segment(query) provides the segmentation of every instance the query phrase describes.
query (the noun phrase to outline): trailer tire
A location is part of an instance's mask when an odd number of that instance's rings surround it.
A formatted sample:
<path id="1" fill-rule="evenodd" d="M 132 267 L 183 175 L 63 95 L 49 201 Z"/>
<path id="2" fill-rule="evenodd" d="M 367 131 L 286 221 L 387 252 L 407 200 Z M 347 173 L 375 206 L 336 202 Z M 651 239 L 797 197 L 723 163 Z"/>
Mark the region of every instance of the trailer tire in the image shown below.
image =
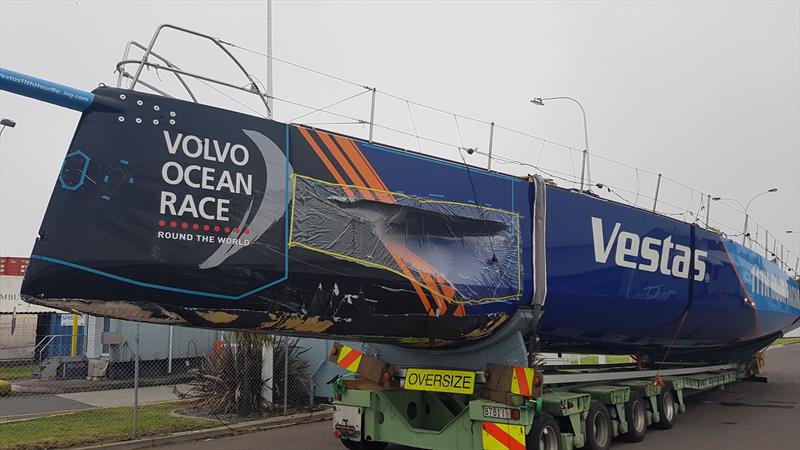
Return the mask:
<path id="1" fill-rule="evenodd" d="M 530 432 L 526 438 L 526 450 L 562 450 L 560 430 L 559 424 L 551 414 L 542 411 L 535 419 Z"/>
<path id="2" fill-rule="evenodd" d="M 657 396 L 656 402 L 660 418 L 659 422 L 655 423 L 655 427 L 662 429 L 672 429 L 675 420 L 676 412 L 675 402 L 673 394 L 671 390 L 667 389 Z"/>
<path id="3" fill-rule="evenodd" d="M 389 443 L 374 441 L 354 441 L 347 439 L 341 439 L 342 444 L 349 450 L 383 450 Z"/>
<path id="4" fill-rule="evenodd" d="M 628 432 L 622 435 L 623 439 L 630 442 L 639 442 L 644 439 L 647 427 L 647 408 L 642 397 L 637 393 L 631 391 L 629 400 L 625 405 L 625 413 L 628 426 Z"/>
<path id="5" fill-rule="evenodd" d="M 607 450 L 610 448 L 612 436 L 612 430 L 609 411 L 604 404 L 598 401 L 592 401 L 588 410 L 585 422 L 586 434 L 586 444 L 588 449 L 595 450 Z"/>

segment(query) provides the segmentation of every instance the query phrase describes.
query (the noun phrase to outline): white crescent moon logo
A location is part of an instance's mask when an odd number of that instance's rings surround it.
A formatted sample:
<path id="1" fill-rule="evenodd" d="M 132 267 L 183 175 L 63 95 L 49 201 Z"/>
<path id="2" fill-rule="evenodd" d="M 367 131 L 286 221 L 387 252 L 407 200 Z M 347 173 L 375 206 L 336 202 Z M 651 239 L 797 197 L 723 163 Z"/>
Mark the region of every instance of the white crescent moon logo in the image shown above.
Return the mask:
<path id="1" fill-rule="evenodd" d="M 250 214 L 254 204 L 252 199 L 238 227 L 238 233 L 232 231 L 227 237 L 238 240 L 246 228 L 252 233 L 251 241 L 255 242 L 263 233 L 267 231 L 282 217 L 286 214 L 287 206 L 286 188 L 287 184 L 287 165 L 289 178 L 293 173 L 293 169 L 278 145 L 268 137 L 256 131 L 250 130 L 242 130 L 256 145 L 260 151 L 264 161 L 267 173 L 265 191 L 260 203 L 257 207 L 254 214 Z M 222 244 L 215 252 L 199 265 L 200 270 L 216 267 L 223 263 L 226 259 L 240 250 L 243 246 L 231 244 Z M 252 216 L 249 224 L 245 221 Z"/>

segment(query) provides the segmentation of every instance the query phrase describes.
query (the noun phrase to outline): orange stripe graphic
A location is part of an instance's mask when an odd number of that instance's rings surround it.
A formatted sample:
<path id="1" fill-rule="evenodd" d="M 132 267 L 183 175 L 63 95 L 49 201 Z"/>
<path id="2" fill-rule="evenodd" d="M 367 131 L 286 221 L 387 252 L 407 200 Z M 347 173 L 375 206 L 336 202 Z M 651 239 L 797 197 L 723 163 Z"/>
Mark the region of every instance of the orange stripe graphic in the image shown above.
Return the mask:
<path id="1" fill-rule="evenodd" d="M 297 127 L 297 128 L 315 152 L 320 159 L 337 182 L 342 185 L 347 184 L 345 181 L 310 134 L 305 128 Z M 355 194 L 346 186 L 341 186 L 350 200 L 355 199 Z"/>
<path id="2" fill-rule="evenodd" d="M 447 310 L 447 306 L 436 284 L 429 274 L 425 273 L 435 274 L 436 272 L 429 264 L 409 251 L 403 246 L 390 242 L 384 242 L 392 256 L 412 283 L 415 290 L 422 301 L 429 315 L 435 315 L 430 306 L 427 296 L 404 261 L 408 261 L 416 266 L 425 267 L 419 272 L 437 305 L 440 314 L 444 314 Z M 371 188 L 381 191 L 388 191 L 387 187 L 355 143 L 351 140 L 334 134 L 334 139 L 336 140 Z M 373 192 L 382 202 L 395 203 L 394 197 L 388 192 Z"/>
<path id="3" fill-rule="evenodd" d="M 455 293 L 454 289 L 450 286 L 446 279 L 437 274 L 436 276 L 436 280 L 439 284 L 444 295 L 447 300 L 454 301 L 455 299 Z M 465 315 L 465 308 L 463 304 L 457 304 L 457 305 L 453 313 L 454 316 L 460 317 Z"/>
<path id="4" fill-rule="evenodd" d="M 443 293 L 445 297 L 452 300 L 455 292 L 454 290 L 444 278 L 437 274 L 435 276 L 437 281 L 441 287 Z"/>
<path id="5" fill-rule="evenodd" d="M 350 139 L 341 136 L 315 131 L 321 140 L 350 179 L 354 185 L 368 187 L 382 192 L 358 189 L 364 198 L 373 199 L 388 203 L 396 203 L 394 196 L 389 192 L 388 188 L 356 144 Z M 444 278 L 439 275 L 437 270 L 424 260 L 403 246 L 392 242 L 384 242 L 392 257 L 409 280 L 421 300 L 428 315 L 435 315 L 422 285 L 413 274 L 406 261 L 413 265 L 418 272 L 436 304 L 440 314 L 444 314 L 448 308 L 447 300 L 454 300 L 455 291 Z M 347 184 L 332 163 L 306 129 L 298 128 L 339 184 Z M 463 304 L 458 304 L 453 312 L 454 316 L 465 316 L 465 308 Z M 342 186 L 352 201 L 354 194 L 348 187 Z"/>
<path id="6" fill-rule="evenodd" d="M 414 254 L 404 247 L 396 245 L 393 249 L 401 258 L 410 262 L 418 268 L 419 272 L 438 307 L 441 315 L 448 310 L 445 299 L 453 300 L 454 291 L 441 276 L 437 275 L 437 271 L 428 263 Z M 352 140 L 338 135 L 332 136 L 340 146 L 371 188 L 382 191 L 388 191 L 387 187 L 358 147 Z M 381 201 L 392 203 L 397 202 L 389 192 L 373 192 Z M 464 305 L 458 305 L 454 314 L 458 316 L 465 315 Z M 436 276 L 436 282 L 430 276 Z"/>
<path id="7" fill-rule="evenodd" d="M 360 355 L 358 351 L 351 349 L 349 353 L 342 358 L 338 363 L 342 367 L 347 369 Z"/>
<path id="8" fill-rule="evenodd" d="M 407 276 L 413 287 L 420 299 L 427 314 L 431 316 L 435 316 L 435 312 L 432 309 L 426 295 L 420 287 L 419 283 L 404 262 L 402 258 L 395 254 L 388 244 L 387 249 L 404 274 Z"/>
<path id="9" fill-rule="evenodd" d="M 444 300 L 443 296 L 439 290 L 437 285 L 429 274 L 425 272 L 419 272 L 423 280 L 432 294 L 435 301 L 438 307 L 440 315 L 443 315 L 447 310 L 447 305 Z"/>
<path id="10" fill-rule="evenodd" d="M 520 395 L 528 397 L 532 396 L 531 395 L 530 390 L 525 368 L 521 367 L 514 367 L 515 372 L 517 377 L 517 383 Z"/>
<path id="11" fill-rule="evenodd" d="M 439 310 L 439 314 L 442 315 L 447 311 L 447 306 L 443 299 L 442 295 L 439 291 L 430 275 L 436 272 L 428 263 L 420 258 L 408 249 L 402 245 L 391 241 L 385 241 L 384 245 L 391 248 L 391 252 L 398 254 L 400 258 L 412 264 L 417 270 L 435 301 Z"/>
<path id="12" fill-rule="evenodd" d="M 344 151 L 355 167 L 360 173 L 371 188 L 381 191 L 388 191 L 387 187 L 377 175 L 372 167 L 358 148 L 356 144 L 351 140 L 334 134 L 334 138 Z M 396 203 L 394 198 L 389 192 L 373 192 L 381 201 L 389 203 Z"/>
<path id="13" fill-rule="evenodd" d="M 384 246 L 391 247 L 391 251 L 395 253 L 408 262 L 418 271 L 440 309 L 440 314 L 444 314 L 448 309 L 448 303 L 455 300 L 455 291 L 443 277 L 438 272 L 432 265 L 402 245 L 391 241 L 385 241 Z M 454 316 L 465 316 L 465 308 L 463 304 L 457 304 L 453 313 Z M 437 287 L 436 281 L 440 284 Z M 430 277 L 435 277 L 435 281 Z M 442 286 L 440 291 L 439 286 Z"/>
<path id="14" fill-rule="evenodd" d="M 351 180 L 353 185 L 366 187 L 366 183 L 361 178 L 356 171 L 350 164 L 345 156 L 344 156 L 328 134 L 317 130 L 317 134 L 321 139 L 336 160 Z M 363 197 L 369 200 L 374 200 L 375 198 L 370 190 L 363 189 L 359 189 L 359 191 Z"/>
<path id="15" fill-rule="evenodd" d="M 495 424 L 490 422 L 482 422 L 483 430 L 487 432 L 499 442 L 505 445 L 510 450 L 525 450 L 525 446 Z"/>

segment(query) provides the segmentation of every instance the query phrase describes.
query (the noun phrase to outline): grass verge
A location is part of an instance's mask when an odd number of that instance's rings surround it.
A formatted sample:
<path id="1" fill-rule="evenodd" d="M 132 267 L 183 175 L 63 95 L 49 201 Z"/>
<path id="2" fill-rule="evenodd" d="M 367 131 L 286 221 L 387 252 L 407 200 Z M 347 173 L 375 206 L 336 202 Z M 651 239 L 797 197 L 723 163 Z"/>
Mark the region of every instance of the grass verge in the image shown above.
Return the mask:
<path id="1" fill-rule="evenodd" d="M 0 423 L 0 450 L 21 450 L 49 448 L 60 448 L 82 446 L 126 440 L 131 438 L 133 429 L 133 407 L 119 407 L 115 408 L 100 408 L 41 418 L 8 423 Z M 137 438 L 169 434 L 174 432 L 203 429 L 219 426 L 219 422 L 208 420 L 182 417 L 171 414 L 176 409 L 187 405 L 181 402 L 166 403 L 141 406 L 138 413 L 139 423 Z"/>
<path id="2" fill-rule="evenodd" d="M 33 370 L 35 369 L 35 365 L 20 365 L 22 366 L 4 367 L 0 367 L 0 380 L 7 380 L 28 379 L 32 377 Z"/>
<path id="3" fill-rule="evenodd" d="M 626 355 L 606 355 L 606 364 L 611 364 L 626 363 L 633 362 L 633 360 L 630 356 Z M 581 356 L 579 360 L 573 360 L 572 364 L 599 364 L 599 355 L 589 355 L 587 356 Z"/>
<path id="4" fill-rule="evenodd" d="M 791 344 L 800 343 L 800 337 L 787 337 L 789 338 L 783 337 L 785 338 L 780 338 L 774 341 L 771 345 L 786 345 Z"/>

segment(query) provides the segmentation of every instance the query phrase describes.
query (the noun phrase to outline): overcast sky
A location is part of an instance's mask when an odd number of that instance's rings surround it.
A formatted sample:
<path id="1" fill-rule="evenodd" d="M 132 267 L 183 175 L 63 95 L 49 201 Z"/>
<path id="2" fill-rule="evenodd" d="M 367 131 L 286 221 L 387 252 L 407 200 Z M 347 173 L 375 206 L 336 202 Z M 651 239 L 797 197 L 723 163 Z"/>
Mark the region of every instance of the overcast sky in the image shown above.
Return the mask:
<path id="1" fill-rule="evenodd" d="M 274 56 L 412 100 L 498 124 L 582 150 L 583 128 L 579 109 L 573 103 L 553 101 L 541 107 L 528 103 L 533 96 L 572 96 L 584 105 L 588 118 L 590 152 L 643 169 L 639 171 L 591 157 L 591 179 L 616 188 L 602 195 L 652 208 L 656 172 L 702 192 L 746 202 L 753 194 L 778 186 L 779 191 L 754 200 L 749 212 L 797 255 L 800 251 L 800 2 L 572 2 L 274 2 L 273 9 Z M 91 91 L 99 83 L 116 84 L 114 69 L 128 39 L 147 43 L 157 24 L 167 22 L 199 30 L 259 52 L 266 50 L 266 7 L 264 2 L 184 2 L 0 1 L 0 66 Z M 19 123 L 0 137 L 0 255 L 28 256 L 79 113 L 0 92 L 0 114 Z M 381 94 L 377 102 L 375 122 L 396 129 L 459 146 L 488 149 L 488 125 L 427 110 Z M 561 186 L 580 174 L 580 152 L 497 129 L 494 153 L 556 171 Z M 364 91 L 359 88 L 275 62 L 275 96 L 318 108 Z M 185 69 L 203 72 L 244 84 L 243 78 L 209 44 L 166 33 L 157 50 Z M 704 218 L 699 194 L 665 179 L 658 210 L 694 221 L 688 210 Z M 457 149 L 378 128 L 375 139 L 459 160 Z M 711 222 L 732 235 L 741 231 L 743 217 L 734 211 L 739 206 L 714 203 L 711 209 Z M 318 113 L 296 120 L 364 137 L 368 130 L 339 117 Z M 369 119 L 368 93 L 331 108 L 341 114 L 363 120 Z M 262 81 L 267 77 L 264 57 L 237 50 L 245 66 Z M 195 83 L 202 102 L 243 110 L 240 105 Z M 288 121 L 310 110 L 276 101 L 276 119 Z M 146 79 L 176 87 L 167 74 L 150 72 Z M 497 169 L 517 174 L 533 172 L 531 167 L 495 165 Z M 236 95 L 237 100 L 263 115 L 256 100 Z M 485 160 L 474 154 L 469 161 L 485 165 Z"/>

